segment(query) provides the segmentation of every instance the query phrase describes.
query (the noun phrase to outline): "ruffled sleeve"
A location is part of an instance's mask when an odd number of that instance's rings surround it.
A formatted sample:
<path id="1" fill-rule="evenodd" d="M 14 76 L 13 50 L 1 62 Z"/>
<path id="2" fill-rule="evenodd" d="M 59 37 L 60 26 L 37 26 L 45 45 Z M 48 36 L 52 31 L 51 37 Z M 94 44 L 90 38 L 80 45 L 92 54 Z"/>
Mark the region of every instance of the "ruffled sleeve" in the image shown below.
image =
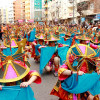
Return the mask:
<path id="1" fill-rule="evenodd" d="M 92 43 L 90 43 L 90 47 L 94 48 L 92 49 L 97 49 L 98 47 L 98 46 Z"/>
<path id="2" fill-rule="evenodd" d="M 100 64 L 99 62 L 95 62 L 97 63 L 96 71 L 100 70 L 100 66 L 99 68 Z"/>
<path id="3" fill-rule="evenodd" d="M 58 72 L 58 76 L 59 80 L 63 81 L 64 80 L 69 77 L 67 76 L 69 75 L 62 75 L 62 73 L 66 70 L 68 70 L 68 66 L 65 64 L 64 64 L 59 68 Z"/>
<path id="4" fill-rule="evenodd" d="M 30 79 L 32 76 L 37 76 L 37 78 L 34 82 L 34 83 L 39 84 L 41 83 L 41 78 L 38 72 L 34 70 L 33 70 L 29 72 Z"/>
<path id="5" fill-rule="evenodd" d="M 61 44 L 58 44 L 58 47 L 63 47 L 63 44 L 59 43 Z"/>

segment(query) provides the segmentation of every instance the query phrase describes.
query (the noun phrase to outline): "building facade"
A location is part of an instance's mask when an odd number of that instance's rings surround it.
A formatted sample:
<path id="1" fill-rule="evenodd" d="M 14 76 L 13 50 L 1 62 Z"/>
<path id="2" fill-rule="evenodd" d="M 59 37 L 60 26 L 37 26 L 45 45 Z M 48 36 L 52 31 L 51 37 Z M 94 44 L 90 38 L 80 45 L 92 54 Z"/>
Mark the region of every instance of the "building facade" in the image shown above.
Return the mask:
<path id="1" fill-rule="evenodd" d="M 19 20 L 23 20 L 24 22 L 25 18 L 25 0 L 17 0 L 13 2 L 14 16 L 14 22 L 18 21 Z"/>
<path id="2" fill-rule="evenodd" d="M 76 1 L 74 1 L 74 6 L 72 1 L 74 0 L 70 1 L 72 0 L 53 0 L 49 2 L 48 5 L 49 10 L 48 11 L 48 20 L 51 21 L 52 20 L 56 22 L 58 21 L 58 22 L 62 23 L 66 22 L 67 23 L 74 23 L 72 22 L 76 23 L 77 21 L 77 16 L 79 15 L 77 11 Z"/>
<path id="3" fill-rule="evenodd" d="M 42 0 L 16 0 L 16 2 L 15 0 L 13 4 L 14 10 L 14 21 L 16 21 L 20 19 L 25 21 L 28 22 L 29 20 L 40 21 L 42 20 Z"/>
<path id="4" fill-rule="evenodd" d="M 5 24 L 14 23 L 14 15 L 13 6 L 13 2 L 9 2 L 8 5 L 0 8 L 0 24 L 4 24 L 3 23 Z"/>
<path id="5" fill-rule="evenodd" d="M 8 24 L 9 23 L 8 16 L 8 9 L 7 8 L 3 9 L 5 8 L 0 8 L 0 24 Z"/>
<path id="6" fill-rule="evenodd" d="M 42 0 L 34 0 L 34 21 L 42 21 Z"/>
<path id="7" fill-rule="evenodd" d="M 30 0 L 25 0 L 25 17 L 26 21 L 30 19 Z"/>
<path id="8" fill-rule="evenodd" d="M 80 23 L 82 18 L 85 18 L 87 22 L 88 20 L 89 24 L 91 21 L 92 23 L 95 18 L 97 13 L 98 15 L 100 12 L 100 5 L 99 0 L 53 0 L 49 2 L 48 5 L 48 21 L 51 22 L 51 21 L 55 22 L 64 23 L 64 22 L 72 24 L 70 23 Z"/>
<path id="9" fill-rule="evenodd" d="M 77 4 L 77 8 L 78 8 L 77 10 L 80 14 L 80 16 L 85 18 L 85 20 L 89 23 L 94 23 L 95 19 L 96 19 L 96 15 L 100 13 L 100 5 L 99 0 L 78 0 Z"/>
<path id="10" fill-rule="evenodd" d="M 10 4 L 9 2 L 8 11 L 8 22 L 10 23 L 14 23 L 14 11 L 13 6 L 13 2 L 11 2 Z"/>

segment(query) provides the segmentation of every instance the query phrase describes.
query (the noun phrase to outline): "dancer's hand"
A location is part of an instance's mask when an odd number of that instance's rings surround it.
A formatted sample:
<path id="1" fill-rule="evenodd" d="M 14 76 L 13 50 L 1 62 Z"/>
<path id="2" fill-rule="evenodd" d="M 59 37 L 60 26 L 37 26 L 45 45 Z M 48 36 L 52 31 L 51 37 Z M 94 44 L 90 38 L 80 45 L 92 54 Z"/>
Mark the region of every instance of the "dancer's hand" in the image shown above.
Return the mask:
<path id="1" fill-rule="evenodd" d="M 29 83 L 27 82 L 22 82 L 20 85 L 20 87 L 24 87 L 22 88 L 28 87 Z"/>
<path id="2" fill-rule="evenodd" d="M 79 75 L 81 75 L 86 74 L 82 71 L 79 71 L 78 74 Z"/>
<path id="3" fill-rule="evenodd" d="M 99 75 L 100 74 L 100 70 L 97 70 L 97 74 Z"/>
<path id="4" fill-rule="evenodd" d="M 34 42 L 31 43 L 35 46 L 38 45 Z"/>
<path id="5" fill-rule="evenodd" d="M 94 96 L 90 94 L 87 99 L 88 100 L 94 100 Z"/>
<path id="6" fill-rule="evenodd" d="M 0 90 L 2 90 L 2 85 L 0 85 Z"/>
<path id="7" fill-rule="evenodd" d="M 45 46 L 40 46 L 39 49 L 47 47 Z"/>

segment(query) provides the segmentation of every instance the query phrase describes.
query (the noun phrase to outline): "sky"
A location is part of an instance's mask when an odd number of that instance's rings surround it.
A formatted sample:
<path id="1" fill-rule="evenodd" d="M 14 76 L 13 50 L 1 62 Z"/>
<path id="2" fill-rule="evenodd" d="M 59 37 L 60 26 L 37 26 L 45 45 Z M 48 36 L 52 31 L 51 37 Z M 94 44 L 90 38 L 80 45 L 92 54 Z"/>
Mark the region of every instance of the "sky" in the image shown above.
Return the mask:
<path id="1" fill-rule="evenodd" d="M 14 1 L 16 0 L 0 0 L 0 7 L 5 7 L 9 6 L 9 3 Z"/>

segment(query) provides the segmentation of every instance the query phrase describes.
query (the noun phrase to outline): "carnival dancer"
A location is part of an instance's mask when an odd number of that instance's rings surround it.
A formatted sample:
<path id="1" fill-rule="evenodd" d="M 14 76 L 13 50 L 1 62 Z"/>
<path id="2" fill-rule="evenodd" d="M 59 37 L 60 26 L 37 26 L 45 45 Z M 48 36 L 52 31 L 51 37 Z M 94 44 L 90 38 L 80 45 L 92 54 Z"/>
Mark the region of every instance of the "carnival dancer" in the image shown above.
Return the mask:
<path id="1" fill-rule="evenodd" d="M 80 44 L 84 44 L 88 45 L 90 42 L 90 38 L 85 35 L 87 34 L 82 34 L 80 38 Z"/>
<path id="2" fill-rule="evenodd" d="M 3 50 L 3 53 L 7 56 L 9 56 L 13 54 L 18 50 L 18 46 L 16 38 L 15 38 L 13 33 L 11 34 L 7 35 L 9 34 L 5 34 L 6 36 L 5 35 L 4 42 L 4 46 L 7 48 Z M 9 36 L 8 38 L 5 37 Z M 13 52 L 10 52 L 11 51 Z"/>
<path id="3" fill-rule="evenodd" d="M 95 32 L 95 35 L 92 34 L 91 39 L 91 41 L 90 46 L 95 49 L 97 49 L 100 45 L 100 33 L 99 32 Z"/>
<path id="4" fill-rule="evenodd" d="M 67 29 L 65 29 L 65 31 L 63 31 L 61 26 L 58 27 L 59 36 L 60 40 L 56 41 L 60 44 L 63 44 L 64 42 L 64 38 L 62 37 L 64 37 L 66 32 L 67 32 Z"/>
<path id="5" fill-rule="evenodd" d="M 35 61 L 38 61 L 36 62 L 40 61 L 40 53 L 41 55 L 40 48 L 44 46 L 45 46 L 45 41 L 44 43 L 45 36 L 42 32 L 35 35 L 37 36 L 35 36 L 37 39 L 33 41 L 31 45 L 32 45 L 32 50 L 31 57 L 33 57 Z"/>
<path id="6" fill-rule="evenodd" d="M 70 47 L 72 43 L 72 41 L 71 35 L 70 31 L 67 31 L 65 34 L 64 38 L 63 36 L 64 40 L 62 44 L 70 45 L 68 46 Z"/>
<path id="7" fill-rule="evenodd" d="M 96 83 L 98 82 L 100 85 L 99 80 L 99 76 L 97 75 L 100 74 L 100 73 L 99 69 L 97 72 L 98 74 L 94 73 L 93 73 L 90 72 L 96 71 L 96 64 L 94 60 L 91 59 L 96 55 L 96 53 L 91 47 L 81 44 L 77 44 L 79 45 L 75 45 L 70 48 L 67 54 L 67 62 L 59 68 L 58 75 L 59 80 L 56 85 L 55 85 L 53 90 L 52 90 L 50 94 L 53 95 L 57 96 L 61 99 L 58 100 L 99 100 L 99 98 L 97 94 L 99 94 L 100 91 L 98 89 L 96 94 L 93 93 L 94 89 L 95 88 L 99 88 L 99 85 L 95 84 L 93 82 L 93 78 L 95 82 Z M 96 79 L 95 80 L 96 75 L 98 77 L 97 81 L 95 81 Z M 92 82 L 88 85 L 88 81 Z M 92 74 L 84 74 L 86 73 L 90 73 Z M 86 84 L 88 86 L 85 88 Z M 85 89 L 85 90 L 83 89 L 83 85 Z M 81 88 L 80 90 L 79 92 L 79 88 Z M 86 50 L 87 47 L 87 52 Z M 84 85 L 83 84 L 81 83 L 84 83 Z M 84 60 L 83 58 L 84 56 Z M 77 63 L 78 62 L 80 63 Z M 83 82 L 82 81 L 83 79 Z M 93 85 L 90 85 L 91 84 Z"/>
<path id="8" fill-rule="evenodd" d="M 71 31 L 74 32 L 72 33 L 74 36 L 71 36 L 72 39 L 72 43 L 71 46 L 75 45 L 76 42 L 78 44 L 80 43 L 80 39 L 82 34 L 83 34 L 83 31 L 82 28 L 79 27 L 75 28 L 75 30 Z M 74 34 L 73 33 L 74 33 Z"/>
<path id="9" fill-rule="evenodd" d="M 16 53 L 17 54 L 9 55 L 11 56 L 7 56 L 1 52 L 0 55 L 0 74 L 1 72 L 0 77 L 0 96 L 2 100 L 21 100 L 23 98 L 25 100 L 35 100 L 33 91 L 32 90 L 29 85 L 34 82 L 35 83 L 39 84 L 41 83 L 41 79 L 39 74 L 34 70 L 30 71 L 30 65 L 26 58 L 26 53 L 22 52 L 21 53 L 21 48 L 25 47 L 25 42 L 22 41 L 20 44 L 20 45 Z M 12 95 L 10 95 L 10 94 L 14 94 L 13 95 L 13 98 L 11 97 Z M 7 94 L 8 94 L 9 92 L 9 97 Z M 8 93 L 6 93 L 7 91 Z M 5 92 L 5 96 L 4 94 Z M 23 89 L 24 88 L 26 89 Z"/>
<path id="10" fill-rule="evenodd" d="M 59 40 L 58 36 L 59 38 L 59 35 L 55 35 L 51 32 L 49 33 L 47 33 L 46 36 L 45 41 L 47 42 L 47 46 L 43 48 L 41 48 L 40 64 L 40 72 L 41 74 L 44 68 L 45 68 L 47 72 L 53 71 L 52 70 L 54 65 L 55 72 L 54 70 L 54 75 L 57 76 L 57 72 L 59 67 L 59 63 L 60 61 L 57 50 L 58 46 L 57 45 L 57 40 Z M 46 55 L 48 51 L 48 53 L 50 54 Z M 42 58 L 47 58 L 45 60 Z"/>

